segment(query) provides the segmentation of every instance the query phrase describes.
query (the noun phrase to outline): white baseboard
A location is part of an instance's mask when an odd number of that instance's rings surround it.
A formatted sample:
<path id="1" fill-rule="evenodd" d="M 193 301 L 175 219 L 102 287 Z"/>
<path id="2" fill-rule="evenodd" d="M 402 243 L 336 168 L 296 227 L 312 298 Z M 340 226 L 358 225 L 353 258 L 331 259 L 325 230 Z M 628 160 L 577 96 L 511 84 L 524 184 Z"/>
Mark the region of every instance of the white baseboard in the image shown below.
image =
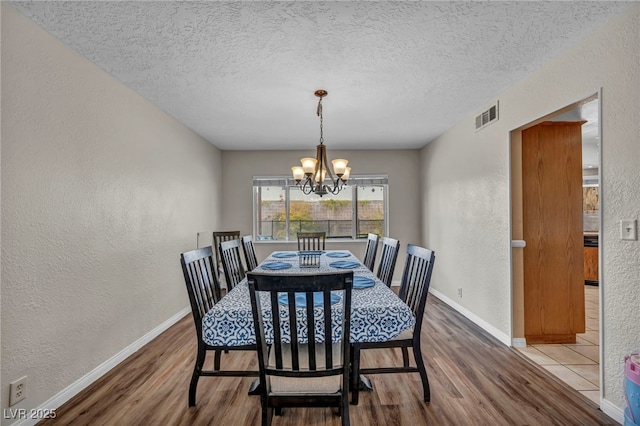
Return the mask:
<path id="1" fill-rule="evenodd" d="M 526 342 L 526 338 L 513 338 L 512 337 L 511 342 L 512 347 L 517 348 L 526 348 L 527 344 Z"/>
<path id="2" fill-rule="evenodd" d="M 508 336 L 503 332 L 499 330 L 484 320 L 460 305 L 440 292 L 430 287 L 429 292 L 441 300 L 480 327 L 485 331 L 507 346 L 512 344 L 510 336 Z"/>
<path id="3" fill-rule="evenodd" d="M 603 413 L 604 413 L 620 424 L 624 424 L 625 418 L 624 409 L 617 406 L 602 397 L 600 407 Z"/>
<path id="4" fill-rule="evenodd" d="M 127 358 L 191 312 L 191 307 L 186 307 L 128 346 L 75 382 L 33 410 L 27 409 L 27 412 L 33 411 L 36 412 L 49 412 L 58 408 L 77 394 L 86 388 Z M 13 423 L 13 426 L 33 426 L 42 419 L 22 419 L 24 420 Z"/>

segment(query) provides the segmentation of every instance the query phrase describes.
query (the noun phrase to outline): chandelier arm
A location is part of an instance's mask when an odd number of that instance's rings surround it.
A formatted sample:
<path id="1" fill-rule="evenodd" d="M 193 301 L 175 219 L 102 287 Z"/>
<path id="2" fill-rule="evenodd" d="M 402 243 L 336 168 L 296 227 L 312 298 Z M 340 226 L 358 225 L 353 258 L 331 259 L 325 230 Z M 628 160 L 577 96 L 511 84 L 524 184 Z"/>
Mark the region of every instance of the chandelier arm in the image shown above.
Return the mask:
<path id="1" fill-rule="evenodd" d="M 301 191 L 302 191 L 304 195 L 310 195 L 313 191 L 313 185 L 309 177 L 306 177 L 302 185 L 298 184 L 299 187 Z"/>
<path id="2" fill-rule="evenodd" d="M 326 149 L 322 149 L 322 154 L 324 165 L 324 167 L 326 171 L 326 173 L 329 177 L 333 185 L 336 186 L 337 182 L 331 171 L 330 167 L 329 169 L 326 153 Z"/>
<path id="3" fill-rule="evenodd" d="M 334 195 L 337 195 L 343 188 L 343 187 L 336 184 L 333 188 L 331 188 L 325 185 L 325 190 L 329 192 Z"/>
<path id="4" fill-rule="evenodd" d="M 321 142 L 317 147 L 316 158 L 316 162 L 313 177 L 313 183 L 322 183 L 322 176 L 323 164 L 322 160 L 323 156 L 322 153 L 324 150 L 324 146 Z"/>

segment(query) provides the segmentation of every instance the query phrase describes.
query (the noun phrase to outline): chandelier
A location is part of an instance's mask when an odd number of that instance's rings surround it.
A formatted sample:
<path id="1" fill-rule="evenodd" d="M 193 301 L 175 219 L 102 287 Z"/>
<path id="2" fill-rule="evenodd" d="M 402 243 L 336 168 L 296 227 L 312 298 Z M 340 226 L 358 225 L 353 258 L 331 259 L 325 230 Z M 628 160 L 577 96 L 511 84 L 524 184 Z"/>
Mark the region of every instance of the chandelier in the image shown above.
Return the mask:
<path id="1" fill-rule="evenodd" d="M 347 166 L 349 160 L 341 159 L 336 159 L 332 160 L 333 172 L 329 169 L 323 137 L 323 129 L 322 98 L 328 94 L 327 91 L 321 89 L 315 91 L 315 96 L 319 97 L 317 109 L 317 114 L 320 118 L 320 135 L 319 144 L 317 145 L 316 158 L 302 158 L 301 161 L 302 166 L 291 167 L 296 184 L 305 195 L 316 194 L 321 197 L 328 193 L 337 194 L 342 190 L 348 179 L 351 168 Z"/>

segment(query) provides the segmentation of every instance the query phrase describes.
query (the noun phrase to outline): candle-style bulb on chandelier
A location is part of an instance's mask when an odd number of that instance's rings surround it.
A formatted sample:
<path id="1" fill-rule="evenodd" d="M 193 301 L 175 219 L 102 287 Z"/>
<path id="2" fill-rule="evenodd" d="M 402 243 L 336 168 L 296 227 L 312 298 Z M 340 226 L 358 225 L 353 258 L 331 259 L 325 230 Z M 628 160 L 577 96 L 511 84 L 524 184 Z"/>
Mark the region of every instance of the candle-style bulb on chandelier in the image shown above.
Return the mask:
<path id="1" fill-rule="evenodd" d="M 332 159 L 333 173 L 329 170 L 323 136 L 323 126 L 322 99 L 328 94 L 327 91 L 321 89 L 315 91 L 315 96 L 319 97 L 317 109 L 317 114 L 320 119 L 320 135 L 319 144 L 317 145 L 316 158 L 301 158 L 301 166 L 295 166 L 291 168 L 297 185 L 305 195 L 316 194 L 321 197 L 327 193 L 338 194 L 344 187 L 349 177 L 351 169 L 348 165 L 348 160 L 344 159 Z M 327 184 L 324 182 L 328 178 Z"/>

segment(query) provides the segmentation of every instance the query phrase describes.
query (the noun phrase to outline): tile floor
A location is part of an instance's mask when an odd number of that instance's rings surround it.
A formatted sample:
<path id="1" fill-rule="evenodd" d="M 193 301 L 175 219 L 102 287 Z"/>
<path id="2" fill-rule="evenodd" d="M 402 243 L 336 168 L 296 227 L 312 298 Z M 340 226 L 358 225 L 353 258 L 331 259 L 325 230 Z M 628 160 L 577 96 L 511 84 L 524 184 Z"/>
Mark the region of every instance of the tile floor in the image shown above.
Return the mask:
<path id="1" fill-rule="evenodd" d="M 586 330 L 585 334 L 577 334 L 576 344 L 555 344 L 529 345 L 525 348 L 517 348 L 534 363 L 541 366 L 588 398 L 596 404 L 600 406 L 599 374 L 599 295 L 597 286 L 585 285 L 585 298 Z"/>

